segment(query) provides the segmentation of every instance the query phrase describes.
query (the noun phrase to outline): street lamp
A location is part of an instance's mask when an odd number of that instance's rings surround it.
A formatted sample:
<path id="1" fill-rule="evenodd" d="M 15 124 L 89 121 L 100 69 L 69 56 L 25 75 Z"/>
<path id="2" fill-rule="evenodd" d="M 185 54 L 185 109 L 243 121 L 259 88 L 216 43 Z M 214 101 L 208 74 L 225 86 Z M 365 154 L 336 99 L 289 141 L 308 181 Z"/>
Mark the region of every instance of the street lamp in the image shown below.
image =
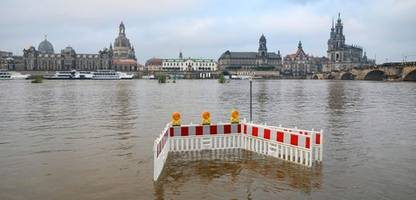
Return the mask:
<path id="1" fill-rule="evenodd" d="M 252 79 L 250 76 L 249 80 L 250 86 L 250 119 L 249 117 L 251 123 L 252 121 Z"/>

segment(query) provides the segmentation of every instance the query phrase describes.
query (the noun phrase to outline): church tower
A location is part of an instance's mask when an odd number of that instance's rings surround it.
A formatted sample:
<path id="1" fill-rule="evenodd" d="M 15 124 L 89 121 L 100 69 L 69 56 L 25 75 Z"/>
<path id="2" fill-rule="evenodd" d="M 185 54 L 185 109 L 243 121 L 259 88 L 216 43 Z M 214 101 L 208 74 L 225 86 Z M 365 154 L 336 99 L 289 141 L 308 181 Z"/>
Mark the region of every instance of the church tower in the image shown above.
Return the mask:
<path id="1" fill-rule="evenodd" d="M 343 33 L 343 25 L 342 21 L 340 17 L 340 13 L 338 13 L 338 17 L 335 27 L 334 24 L 334 20 L 332 20 L 332 25 L 330 35 L 330 37 L 327 44 L 328 44 L 327 54 L 330 61 L 336 62 L 340 62 L 344 60 L 344 56 L 345 41 L 345 37 Z"/>
<path id="2" fill-rule="evenodd" d="M 179 58 L 179 59 L 183 59 L 183 54 L 181 50 L 180 49 Z"/>
<path id="3" fill-rule="evenodd" d="M 267 64 L 268 55 L 267 48 L 267 42 L 265 36 L 262 34 L 259 40 L 259 45 L 257 59 L 257 63 L 258 65 L 262 65 Z"/>
<path id="4" fill-rule="evenodd" d="M 340 17 L 340 13 L 338 13 L 338 17 L 336 26 L 335 27 L 335 34 L 334 38 L 335 40 L 336 48 L 342 48 L 345 44 L 345 37 L 343 33 L 343 25 Z"/>
<path id="5" fill-rule="evenodd" d="M 267 48 L 266 44 L 267 42 L 265 36 L 262 34 L 259 40 L 258 56 L 261 57 L 266 57 L 267 55 Z"/>
<path id="6" fill-rule="evenodd" d="M 122 36 L 126 36 L 125 31 L 125 27 L 123 22 L 121 22 L 119 26 L 119 35 Z"/>
<path id="7" fill-rule="evenodd" d="M 137 65 L 137 59 L 135 55 L 135 49 L 133 45 L 131 45 L 130 40 L 127 38 L 126 33 L 126 28 L 123 22 L 121 22 L 119 26 L 119 33 L 117 37 L 115 38 L 113 46 L 110 45 L 110 51 L 112 51 L 113 52 L 112 69 L 122 71 L 136 71 L 138 66 Z"/>
<path id="8" fill-rule="evenodd" d="M 135 55 L 135 51 L 129 40 L 126 36 L 126 30 L 125 26 L 123 22 L 121 22 L 119 26 L 119 34 L 117 38 L 115 39 L 114 44 L 114 57 L 118 58 L 127 59 L 136 59 Z"/>

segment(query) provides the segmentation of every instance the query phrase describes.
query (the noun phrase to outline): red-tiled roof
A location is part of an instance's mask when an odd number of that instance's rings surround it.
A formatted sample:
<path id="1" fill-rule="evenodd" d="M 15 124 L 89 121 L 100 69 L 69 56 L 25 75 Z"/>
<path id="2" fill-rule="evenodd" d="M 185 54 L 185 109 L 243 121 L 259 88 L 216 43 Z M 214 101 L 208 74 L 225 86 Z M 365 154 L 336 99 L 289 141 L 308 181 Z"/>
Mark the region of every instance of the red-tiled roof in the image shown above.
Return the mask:
<path id="1" fill-rule="evenodd" d="M 113 62 L 113 64 L 120 65 L 137 65 L 137 61 L 133 59 L 114 59 Z"/>
<path id="2" fill-rule="evenodd" d="M 162 62 L 163 60 L 159 58 L 152 58 L 148 60 L 145 64 L 146 66 L 153 65 L 162 65 Z"/>

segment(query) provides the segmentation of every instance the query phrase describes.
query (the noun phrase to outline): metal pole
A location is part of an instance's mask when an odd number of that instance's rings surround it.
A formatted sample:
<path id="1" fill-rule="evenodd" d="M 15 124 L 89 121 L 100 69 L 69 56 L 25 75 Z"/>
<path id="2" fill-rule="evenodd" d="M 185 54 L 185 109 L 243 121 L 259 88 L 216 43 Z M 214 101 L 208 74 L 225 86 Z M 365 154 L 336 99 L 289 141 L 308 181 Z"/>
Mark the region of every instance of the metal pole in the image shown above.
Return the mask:
<path id="1" fill-rule="evenodd" d="M 252 81 L 251 77 L 249 81 L 250 83 L 250 122 L 252 122 Z"/>

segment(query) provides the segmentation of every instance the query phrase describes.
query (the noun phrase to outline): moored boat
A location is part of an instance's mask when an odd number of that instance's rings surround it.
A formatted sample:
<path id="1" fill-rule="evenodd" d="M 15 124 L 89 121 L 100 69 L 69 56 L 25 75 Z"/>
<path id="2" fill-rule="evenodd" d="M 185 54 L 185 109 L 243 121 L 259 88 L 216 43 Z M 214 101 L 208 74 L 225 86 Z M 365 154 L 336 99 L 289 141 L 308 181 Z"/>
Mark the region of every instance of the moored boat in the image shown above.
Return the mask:
<path id="1" fill-rule="evenodd" d="M 69 71 L 57 71 L 55 74 L 51 75 L 45 75 L 44 78 L 47 79 L 65 80 L 70 79 L 92 79 L 93 75 L 91 72 L 87 71 L 80 71 L 73 70 Z"/>
<path id="2" fill-rule="evenodd" d="M 5 70 L 1 70 L 0 73 L 0 80 L 11 80 L 22 79 L 26 79 L 31 75 L 27 74 L 22 74 L 18 72 L 13 72 Z"/>
<path id="3" fill-rule="evenodd" d="M 93 76 L 92 75 L 92 79 L 97 80 L 112 80 L 129 79 L 133 79 L 134 74 L 128 74 L 124 72 L 117 72 L 113 70 L 97 70 L 96 72 L 92 72 Z"/>

